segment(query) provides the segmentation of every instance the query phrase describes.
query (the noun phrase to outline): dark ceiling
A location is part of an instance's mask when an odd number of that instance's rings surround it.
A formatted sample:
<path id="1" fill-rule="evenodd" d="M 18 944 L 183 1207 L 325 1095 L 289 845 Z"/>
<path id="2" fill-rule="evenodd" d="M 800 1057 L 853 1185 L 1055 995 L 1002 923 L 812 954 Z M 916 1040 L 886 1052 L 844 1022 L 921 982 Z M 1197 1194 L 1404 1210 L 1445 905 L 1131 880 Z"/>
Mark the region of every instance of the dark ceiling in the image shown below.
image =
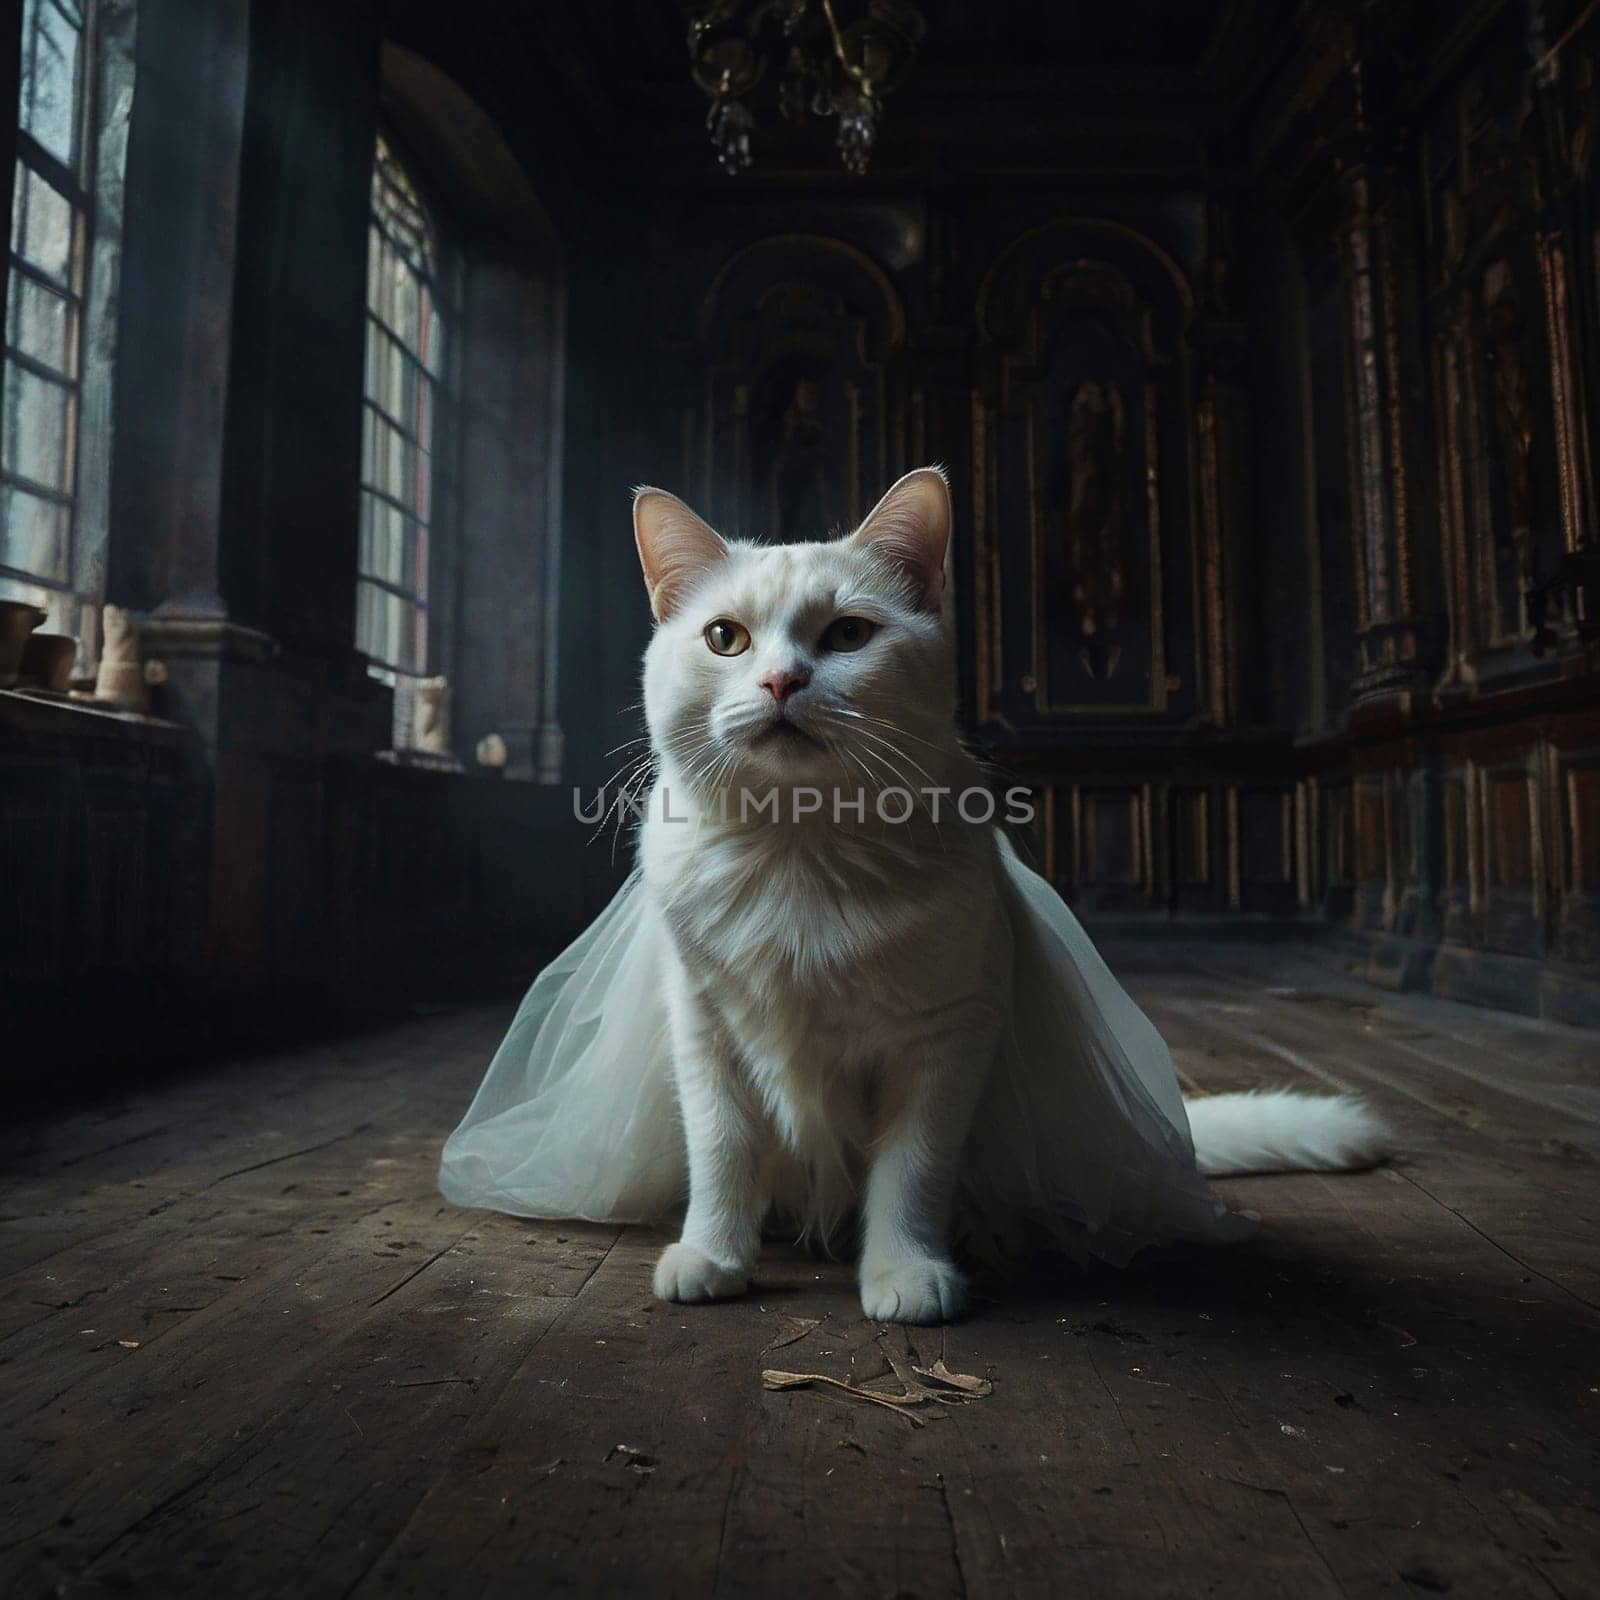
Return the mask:
<path id="1" fill-rule="evenodd" d="M 1121 177 L 1218 161 L 1218 147 L 1303 6 L 1283 0 L 923 0 L 928 33 L 904 82 L 888 101 L 874 174 L 891 179 L 933 172 L 1066 171 L 1075 166 Z M 397 37 L 434 59 L 488 106 L 526 106 L 552 81 L 562 117 L 586 128 L 595 145 L 630 173 L 673 183 L 720 183 L 703 128 L 706 100 L 690 80 L 685 0 L 452 0 L 387 0 Z M 827 126 L 812 120 L 793 128 L 781 123 L 772 104 L 776 70 L 756 92 L 758 171 L 752 181 L 833 179 L 838 168 Z M 863 0 L 835 0 L 842 23 L 858 13 Z"/>
<path id="2" fill-rule="evenodd" d="M 977 68 L 1053 65 L 1073 69 L 1096 67 L 1190 68 L 1203 60 L 1236 6 L 1232 0 L 992 0 L 925 0 L 918 6 L 928 25 L 922 56 L 941 65 L 964 64 Z M 622 82 L 651 83 L 685 63 L 687 19 L 696 6 L 683 0 L 596 0 L 573 9 L 579 33 L 596 56 L 610 62 Z M 864 9 L 856 0 L 836 0 L 842 23 Z"/>
<path id="3" fill-rule="evenodd" d="M 929 21 L 927 49 L 936 59 L 960 58 L 988 63 L 1011 61 L 1052 62 L 1064 65 L 1156 66 L 1171 67 L 1193 64 L 1206 53 L 1229 6 L 1226 0 L 1014 0 L 986 5 L 969 0 L 949 0 L 920 7 Z"/>

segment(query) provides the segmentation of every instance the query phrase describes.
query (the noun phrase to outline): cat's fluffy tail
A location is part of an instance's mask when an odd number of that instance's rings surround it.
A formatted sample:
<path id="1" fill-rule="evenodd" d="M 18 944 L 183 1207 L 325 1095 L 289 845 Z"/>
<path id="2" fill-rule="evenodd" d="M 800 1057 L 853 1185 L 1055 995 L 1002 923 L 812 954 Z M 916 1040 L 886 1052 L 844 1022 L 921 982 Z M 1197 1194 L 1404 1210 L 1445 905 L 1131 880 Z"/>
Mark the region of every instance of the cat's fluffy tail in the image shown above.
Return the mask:
<path id="1" fill-rule="evenodd" d="M 1346 1171 L 1372 1166 L 1386 1156 L 1389 1135 L 1380 1119 L 1361 1099 L 1282 1090 L 1221 1094 L 1186 1101 L 1199 1171 L 1206 1177 L 1296 1171 Z"/>

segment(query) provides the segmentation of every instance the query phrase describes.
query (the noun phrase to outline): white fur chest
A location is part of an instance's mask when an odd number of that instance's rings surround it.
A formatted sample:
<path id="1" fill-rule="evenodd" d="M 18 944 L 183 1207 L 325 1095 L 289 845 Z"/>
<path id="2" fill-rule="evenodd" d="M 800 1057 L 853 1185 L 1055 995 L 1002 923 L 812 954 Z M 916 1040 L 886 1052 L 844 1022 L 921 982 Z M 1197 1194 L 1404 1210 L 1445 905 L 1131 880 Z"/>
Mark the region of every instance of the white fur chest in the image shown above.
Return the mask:
<path id="1" fill-rule="evenodd" d="M 662 908 L 688 980 L 749 1052 L 774 1059 L 819 1058 L 843 1064 L 880 1055 L 923 1017 L 984 984 L 993 907 L 992 868 L 985 849 L 964 838 L 949 852 L 928 860 L 911 842 L 821 827 L 723 828 L 711 821 L 672 823 L 654 817 L 646 827 L 642 854 L 647 886 Z"/>

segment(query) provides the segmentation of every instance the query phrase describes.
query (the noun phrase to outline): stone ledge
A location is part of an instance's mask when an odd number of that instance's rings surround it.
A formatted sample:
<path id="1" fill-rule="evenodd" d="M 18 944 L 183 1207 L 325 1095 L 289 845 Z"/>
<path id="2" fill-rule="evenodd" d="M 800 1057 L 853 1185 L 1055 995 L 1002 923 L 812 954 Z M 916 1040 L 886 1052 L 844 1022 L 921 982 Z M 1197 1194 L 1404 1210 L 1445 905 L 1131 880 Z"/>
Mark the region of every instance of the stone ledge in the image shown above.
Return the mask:
<path id="1" fill-rule="evenodd" d="M 74 699 L 44 691 L 21 689 L 0 689 L 0 729 L 27 734 L 59 735 L 69 738 L 130 739 L 169 743 L 183 739 L 187 732 L 180 724 L 150 715 L 122 709 L 110 703 Z"/>

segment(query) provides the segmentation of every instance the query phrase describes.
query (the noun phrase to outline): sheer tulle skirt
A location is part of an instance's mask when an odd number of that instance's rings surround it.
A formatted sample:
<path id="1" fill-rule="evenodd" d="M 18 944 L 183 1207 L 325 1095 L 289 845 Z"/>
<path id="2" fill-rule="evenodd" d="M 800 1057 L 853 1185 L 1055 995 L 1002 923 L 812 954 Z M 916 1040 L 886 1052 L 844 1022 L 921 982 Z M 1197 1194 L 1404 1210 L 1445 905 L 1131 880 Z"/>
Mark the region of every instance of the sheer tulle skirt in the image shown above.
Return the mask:
<path id="1" fill-rule="evenodd" d="M 687 1169 L 671 1071 L 663 986 L 667 934 L 634 873 L 593 924 L 540 974 L 522 1003 L 465 1117 L 444 1148 L 439 1186 L 456 1203 L 526 1216 L 624 1222 L 653 1222 L 671 1213 L 686 1197 Z"/>
<path id="2" fill-rule="evenodd" d="M 1015 939 L 1015 1004 L 969 1137 L 958 1201 L 957 1230 L 969 1252 L 1004 1258 L 1044 1244 L 1121 1265 L 1146 1245 L 1183 1239 L 1216 1242 L 1247 1234 L 1251 1222 L 1227 1210 L 1196 1173 L 1188 1123 L 1169 1053 L 1157 1030 L 1122 990 L 1057 892 L 1021 862 L 1003 836 L 998 838 L 997 875 Z M 445 1145 L 439 1182 L 447 1199 L 524 1216 L 651 1223 L 669 1218 L 686 1199 L 687 1169 L 671 1074 L 664 988 L 668 934 L 635 873 L 591 927 L 542 972 L 526 996 L 462 1123 Z"/>

